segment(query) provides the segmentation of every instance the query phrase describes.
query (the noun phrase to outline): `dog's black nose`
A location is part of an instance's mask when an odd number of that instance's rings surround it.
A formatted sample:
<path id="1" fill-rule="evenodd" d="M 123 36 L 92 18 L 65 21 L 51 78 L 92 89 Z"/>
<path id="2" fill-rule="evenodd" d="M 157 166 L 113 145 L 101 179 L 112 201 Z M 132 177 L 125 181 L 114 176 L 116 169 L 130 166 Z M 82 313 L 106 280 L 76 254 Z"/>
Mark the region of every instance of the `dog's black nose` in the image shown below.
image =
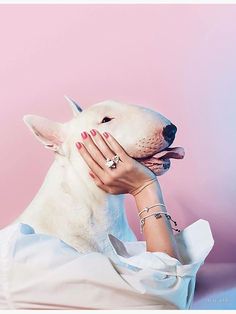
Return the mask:
<path id="1" fill-rule="evenodd" d="M 169 145 L 170 143 L 171 145 L 174 140 L 177 129 L 177 128 L 174 124 L 170 123 L 172 124 L 168 125 L 165 127 L 164 128 L 162 133 L 164 138 L 168 143 L 169 141 Z"/>

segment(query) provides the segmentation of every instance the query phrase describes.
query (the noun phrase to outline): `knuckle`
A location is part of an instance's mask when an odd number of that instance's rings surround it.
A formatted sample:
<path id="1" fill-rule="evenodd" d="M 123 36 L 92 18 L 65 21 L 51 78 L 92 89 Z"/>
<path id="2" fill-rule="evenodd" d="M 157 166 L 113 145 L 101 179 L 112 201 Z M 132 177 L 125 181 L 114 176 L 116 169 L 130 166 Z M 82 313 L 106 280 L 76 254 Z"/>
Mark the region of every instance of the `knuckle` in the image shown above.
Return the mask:
<path id="1" fill-rule="evenodd" d="M 122 156 L 123 158 L 123 151 L 118 147 L 116 147 L 115 153 L 121 157 Z"/>
<path id="2" fill-rule="evenodd" d="M 130 172 L 131 170 L 132 172 L 133 167 L 132 163 L 128 163 L 130 162 L 126 163 L 125 167 L 126 171 Z"/>
<path id="3" fill-rule="evenodd" d="M 100 148 L 104 155 L 105 156 L 111 159 L 115 156 L 114 155 L 110 149 L 109 151 L 109 147 L 106 146 L 102 144 L 101 146 L 100 144 Z"/>
<path id="4" fill-rule="evenodd" d="M 89 140 L 86 144 L 86 146 L 90 151 L 93 147 L 94 148 L 93 142 L 92 144 Z"/>
<path id="5" fill-rule="evenodd" d="M 126 168 L 124 167 L 123 167 L 119 169 L 119 177 L 124 176 L 127 172 Z"/>
<path id="6" fill-rule="evenodd" d="M 90 136 L 86 139 L 83 139 L 83 144 L 87 147 L 91 147 L 95 145 L 93 141 Z"/>
<path id="7" fill-rule="evenodd" d="M 114 189 L 113 188 L 109 188 L 108 191 L 108 193 L 113 194 L 114 194 Z"/>
<path id="8" fill-rule="evenodd" d="M 108 185 L 112 184 L 113 180 L 113 177 L 109 176 L 110 177 L 105 177 L 103 181 L 104 183 L 104 184 Z"/>
<path id="9" fill-rule="evenodd" d="M 115 172 L 113 168 L 113 170 L 111 169 L 109 174 L 111 178 L 116 178 L 118 176 L 117 171 L 116 171 Z M 115 169 L 116 170 L 118 169 Z"/>

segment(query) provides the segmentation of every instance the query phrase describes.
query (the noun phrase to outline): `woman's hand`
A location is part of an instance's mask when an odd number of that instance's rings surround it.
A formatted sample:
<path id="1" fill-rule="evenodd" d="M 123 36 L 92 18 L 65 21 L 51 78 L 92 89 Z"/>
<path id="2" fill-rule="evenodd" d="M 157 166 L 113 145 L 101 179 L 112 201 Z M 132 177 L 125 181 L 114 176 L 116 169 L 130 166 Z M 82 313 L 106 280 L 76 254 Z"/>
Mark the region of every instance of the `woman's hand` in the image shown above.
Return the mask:
<path id="1" fill-rule="evenodd" d="M 82 132 L 83 143 L 76 143 L 78 150 L 90 169 L 90 173 L 94 178 L 95 184 L 108 193 L 113 194 L 119 194 L 132 193 L 144 185 L 146 182 L 154 180 L 154 184 L 151 184 L 135 197 L 136 204 L 139 212 L 145 207 L 158 203 L 163 203 L 162 195 L 159 184 L 154 173 L 145 166 L 138 162 L 127 154 L 123 148 L 115 139 L 112 135 L 105 132 L 103 136 L 96 130 L 91 131 L 92 137 L 86 132 Z M 145 221 L 144 230 L 144 234 L 147 245 L 147 251 L 154 252 L 164 252 L 176 258 L 178 253 L 176 247 L 175 239 L 169 222 L 163 215 L 163 219 L 153 219 L 150 218 Z M 121 160 L 117 163 L 116 168 L 111 169 L 106 166 L 106 157 L 111 159 L 117 154 Z"/>
<path id="2" fill-rule="evenodd" d="M 91 135 L 87 132 L 82 132 L 83 143 L 77 142 L 76 145 L 80 154 L 88 165 L 91 171 L 89 173 L 93 179 L 96 185 L 108 193 L 113 194 L 124 194 L 128 193 L 132 194 L 132 192 L 141 186 L 146 182 L 156 179 L 156 177 L 154 173 L 146 167 L 128 155 L 123 148 L 112 135 L 106 132 L 101 135 L 98 130 L 90 130 Z M 116 154 L 120 157 L 120 161 L 116 164 L 116 168 L 109 168 L 105 165 L 106 161 L 106 157 L 112 159 Z"/>

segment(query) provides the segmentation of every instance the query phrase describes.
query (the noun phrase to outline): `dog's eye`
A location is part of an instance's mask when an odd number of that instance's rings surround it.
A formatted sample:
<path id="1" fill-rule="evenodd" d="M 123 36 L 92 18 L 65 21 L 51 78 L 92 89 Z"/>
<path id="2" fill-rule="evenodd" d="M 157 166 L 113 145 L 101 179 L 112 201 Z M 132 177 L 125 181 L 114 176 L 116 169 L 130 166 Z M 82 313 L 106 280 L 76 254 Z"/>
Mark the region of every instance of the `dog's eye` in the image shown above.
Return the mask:
<path id="1" fill-rule="evenodd" d="M 104 117 L 101 123 L 105 123 L 110 121 L 114 118 Z"/>

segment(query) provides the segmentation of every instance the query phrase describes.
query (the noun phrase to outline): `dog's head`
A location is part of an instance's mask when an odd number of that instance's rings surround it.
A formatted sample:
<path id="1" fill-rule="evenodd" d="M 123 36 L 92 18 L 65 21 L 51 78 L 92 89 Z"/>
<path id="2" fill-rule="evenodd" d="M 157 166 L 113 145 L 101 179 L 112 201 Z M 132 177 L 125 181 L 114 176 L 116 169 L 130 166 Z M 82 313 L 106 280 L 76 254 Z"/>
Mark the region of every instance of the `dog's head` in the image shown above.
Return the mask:
<path id="1" fill-rule="evenodd" d="M 157 175 L 161 175 L 167 171 L 170 167 L 170 158 L 180 159 L 184 157 L 184 150 L 180 147 L 169 148 L 174 141 L 177 128 L 169 120 L 159 113 L 143 106 L 121 103 L 110 100 L 97 103 L 83 110 L 74 100 L 66 97 L 72 108 L 74 116 L 72 120 L 63 124 L 33 115 L 28 115 L 24 116 L 24 121 L 30 128 L 40 141 L 48 148 L 63 156 L 70 158 L 73 162 L 78 161 L 78 153 L 74 144 L 81 140 L 81 132 L 96 128 L 101 134 L 105 131 L 111 133 L 116 140 L 120 143 L 130 157 L 133 157 L 151 170 Z"/>

